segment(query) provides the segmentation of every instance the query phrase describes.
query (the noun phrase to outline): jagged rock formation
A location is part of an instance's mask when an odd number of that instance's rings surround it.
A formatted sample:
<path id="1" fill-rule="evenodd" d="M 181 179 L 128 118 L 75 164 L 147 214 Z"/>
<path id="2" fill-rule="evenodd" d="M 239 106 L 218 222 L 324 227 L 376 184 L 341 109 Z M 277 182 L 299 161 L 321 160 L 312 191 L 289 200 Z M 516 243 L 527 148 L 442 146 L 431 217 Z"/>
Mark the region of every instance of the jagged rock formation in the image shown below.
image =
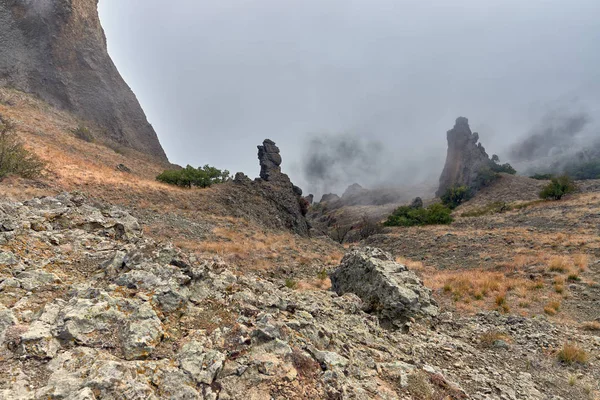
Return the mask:
<path id="1" fill-rule="evenodd" d="M 319 202 L 319 203 L 332 202 L 340 200 L 340 198 L 337 194 L 331 193 L 327 193 L 329 194 L 323 194 Z"/>
<path id="2" fill-rule="evenodd" d="M 305 217 L 308 207 L 308 202 L 302 196 L 302 190 L 293 184 L 288 176 L 281 172 L 281 164 L 282 160 L 279 149 L 272 140 L 265 139 L 262 145 L 258 146 L 258 157 L 261 168 L 260 177 L 253 181 L 241 172 L 235 175 L 234 184 L 245 191 L 235 199 L 242 201 L 248 193 L 256 194 L 268 201 L 270 207 L 257 210 L 256 218 L 260 220 L 275 219 L 281 222 L 284 227 L 302 235 L 309 235 L 309 225 Z M 256 202 L 254 198 L 249 198 L 241 207 L 247 208 Z"/>
<path id="3" fill-rule="evenodd" d="M 273 141 L 269 139 L 265 139 L 262 145 L 257 146 L 258 148 L 258 156 L 261 169 L 260 172 L 260 178 L 267 181 L 277 178 L 281 172 L 281 166 L 282 160 L 279 149 Z"/>
<path id="4" fill-rule="evenodd" d="M 331 275 L 332 289 L 340 295 L 347 293 L 353 293 L 362 299 L 365 311 L 374 313 L 381 319 L 383 324 L 400 328 L 411 318 L 425 318 L 438 316 L 438 307 L 431 294 L 431 290 L 425 287 L 419 278 L 405 266 L 395 262 L 390 254 L 378 249 L 368 247 L 361 249 L 355 249 L 346 254 L 340 265 Z"/>
<path id="5" fill-rule="evenodd" d="M 3 0 L 0 4 L 0 86 L 9 86 L 19 90 L 36 94 L 52 105 L 74 112 L 80 118 L 91 121 L 106 131 L 106 139 L 140 151 L 166 161 L 166 156 L 152 127 L 149 123 L 135 96 L 120 75 L 108 54 L 105 36 L 97 12 L 97 0 L 45 0 L 41 1 L 15 0 Z"/>
<path id="6" fill-rule="evenodd" d="M 456 121 L 454 128 L 447 132 L 448 149 L 446 162 L 439 181 L 439 187 L 436 193 L 437 196 L 441 196 L 450 188 L 454 186 L 463 186 L 474 187 L 477 180 L 478 175 L 482 168 L 490 165 L 491 161 L 482 144 L 478 143 L 479 137 L 478 133 L 472 133 L 467 118 L 463 117 L 459 117 Z"/>

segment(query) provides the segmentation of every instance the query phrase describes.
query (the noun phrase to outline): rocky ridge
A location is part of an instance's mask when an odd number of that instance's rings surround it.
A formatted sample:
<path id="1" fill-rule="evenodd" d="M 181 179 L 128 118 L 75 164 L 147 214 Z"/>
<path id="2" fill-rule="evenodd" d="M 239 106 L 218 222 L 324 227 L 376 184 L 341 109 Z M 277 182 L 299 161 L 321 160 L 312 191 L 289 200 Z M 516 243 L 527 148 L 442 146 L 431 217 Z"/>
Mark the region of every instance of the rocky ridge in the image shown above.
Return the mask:
<path id="1" fill-rule="evenodd" d="M 403 399 L 427 396 L 461 398 L 547 399 L 549 386 L 555 398 L 571 398 L 556 385 L 564 368 L 546 354 L 568 338 L 580 341 L 590 350 L 599 346 L 600 342 L 571 329 L 559 329 L 546 321 L 498 314 L 494 312 L 459 319 L 444 311 L 429 324 L 413 323 L 408 334 L 399 330 L 383 328 L 376 315 L 367 314 L 362 299 L 351 292 L 340 296 L 331 291 L 304 291 L 289 289 L 283 282 L 261 279 L 251 274 L 240 275 L 217 257 L 202 260 L 167 243 L 157 243 L 144 237 L 139 221 L 120 209 L 98 205 L 77 194 L 63 194 L 54 198 L 41 198 L 21 203 L 1 202 L 0 211 L 2 250 L 0 254 L 0 369 L 0 399 L 262 399 L 266 398 Z M 480 335 L 499 330 L 513 339 L 485 346 Z M 597 380 L 596 360 L 591 360 L 588 372 Z M 372 254 L 355 250 L 353 254 Z"/>

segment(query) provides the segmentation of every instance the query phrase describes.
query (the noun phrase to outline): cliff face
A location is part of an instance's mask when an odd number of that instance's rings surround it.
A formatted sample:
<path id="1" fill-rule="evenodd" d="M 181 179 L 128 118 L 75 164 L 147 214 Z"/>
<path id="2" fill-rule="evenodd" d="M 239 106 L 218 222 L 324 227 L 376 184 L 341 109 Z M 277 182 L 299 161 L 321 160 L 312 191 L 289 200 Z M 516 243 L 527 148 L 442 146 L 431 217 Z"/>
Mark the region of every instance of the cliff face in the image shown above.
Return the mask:
<path id="1" fill-rule="evenodd" d="M 446 190 L 453 186 L 465 186 L 472 187 L 476 180 L 480 170 L 489 165 L 491 161 L 482 144 L 478 143 L 479 139 L 478 133 L 472 133 L 468 123 L 468 119 L 460 116 L 456 121 L 454 128 L 447 132 L 448 149 L 446 163 L 440 178 L 438 191 L 436 193 L 437 197 L 443 195 Z"/>
<path id="2" fill-rule="evenodd" d="M 98 0 L 1 0 L 0 5 L 0 86 L 8 86 L 27 92 L 34 93 L 51 104 L 71 111 L 83 119 L 92 121 L 105 129 L 106 138 L 163 160 L 167 159 L 154 130 L 148 122 L 142 109 L 134 94 L 122 78 L 108 55 L 105 36 L 101 26 L 97 10 Z"/>

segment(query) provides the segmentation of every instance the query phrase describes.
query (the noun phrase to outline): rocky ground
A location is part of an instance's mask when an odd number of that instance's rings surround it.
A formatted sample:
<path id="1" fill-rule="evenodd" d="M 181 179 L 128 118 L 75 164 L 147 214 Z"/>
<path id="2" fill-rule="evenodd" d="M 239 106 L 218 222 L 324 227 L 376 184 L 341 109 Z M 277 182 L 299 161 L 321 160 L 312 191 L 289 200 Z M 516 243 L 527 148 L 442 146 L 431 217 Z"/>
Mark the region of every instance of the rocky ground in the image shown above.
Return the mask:
<path id="1" fill-rule="evenodd" d="M 349 292 L 341 296 L 330 290 L 303 290 L 280 278 L 265 279 L 251 272 L 242 273 L 218 257 L 201 258 L 166 243 L 158 243 L 145 237 L 139 221 L 121 209 L 96 205 L 82 196 L 65 194 L 54 198 L 33 199 L 23 203 L 6 202 L 1 203 L 2 249 L 0 256 L 0 371 L 0 397 L 8 399 L 145 399 L 149 398 L 214 399 L 324 398 L 343 399 L 452 398 L 501 399 L 592 398 L 598 389 L 600 337 L 595 333 L 551 322 L 544 317 L 528 318 L 491 311 L 464 316 L 441 309 L 438 316 L 408 321 L 408 329 L 384 329 L 379 312 L 368 299 Z M 574 343 L 589 356 L 585 362 L 571 364 L 559 361 L 556 354 L 566 342 Z"/>

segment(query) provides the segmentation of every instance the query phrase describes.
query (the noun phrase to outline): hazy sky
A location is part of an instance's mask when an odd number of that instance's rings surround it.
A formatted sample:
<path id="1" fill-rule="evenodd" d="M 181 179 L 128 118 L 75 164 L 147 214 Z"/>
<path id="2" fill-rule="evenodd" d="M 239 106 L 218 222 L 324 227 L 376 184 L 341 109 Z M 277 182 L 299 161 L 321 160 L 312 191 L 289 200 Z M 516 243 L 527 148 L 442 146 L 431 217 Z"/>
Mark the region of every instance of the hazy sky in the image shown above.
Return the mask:
<path id="1" fill-rule="evenodd" d="M 445 132 L 452 127 L 456 116 L 467 116 L 489 153 L 505 154 L 510 144 L 530 131 L 548 111 L 566 106 L 600 116 L 600 0 L 588 0 L 258 0 L 101 0 L 99 7 L 111 54 L 121 73 L 137 95 L 172 163 L 214 166 L 258 176 L 256 145 L 268 136 L 282 149 L 283 168 L 299 186 L 313 190 L 315 186 L 303 178 L 302 158 L 313 135 L 338 134 L 359 135 L 366 141 L 384 144 L 374 158 L 384 169 L 379 175 L 402 180 L 439 175 L 446 154 Z M 367 177 L 358 177 L 361 184 L 369 186 Z"/>

